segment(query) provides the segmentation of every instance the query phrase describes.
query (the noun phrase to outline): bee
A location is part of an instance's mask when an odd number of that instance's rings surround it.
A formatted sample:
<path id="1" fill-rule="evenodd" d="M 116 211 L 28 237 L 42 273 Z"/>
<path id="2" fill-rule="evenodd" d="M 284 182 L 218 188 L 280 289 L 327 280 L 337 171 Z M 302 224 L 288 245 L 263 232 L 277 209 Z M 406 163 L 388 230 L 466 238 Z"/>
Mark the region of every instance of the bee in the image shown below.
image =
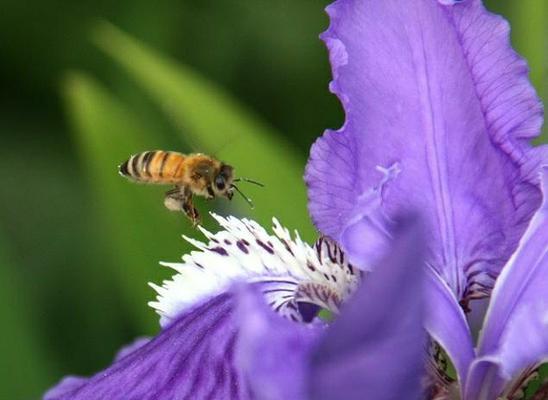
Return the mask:
<path id="1" fill-rule="evenodd" d="M 235 190 L 242 196 L 249 205 L 253 208 L 252 200 L 244 195 L 234 183 L 239 181 L 243 181 L 263 186 L 260 182 L 245 178 L 235 178 L 233 167 L 213 157 L 201 153 L 187 154 L 170 151 L 155 150 L 142 152 L 131 156 L 128 160 L 119 166 L 120 175 L 134 182 L 155 184 L 174 185 L 172 189 L 165 193 L 164 204 L 170 211 L 182 211 L 191 221 L 194 226 L 200 223 L 200 216 L 192 201 L 193 196 L 201 196 L 210 199 L 218 197 L 224 197 L 231 201 Z"/>

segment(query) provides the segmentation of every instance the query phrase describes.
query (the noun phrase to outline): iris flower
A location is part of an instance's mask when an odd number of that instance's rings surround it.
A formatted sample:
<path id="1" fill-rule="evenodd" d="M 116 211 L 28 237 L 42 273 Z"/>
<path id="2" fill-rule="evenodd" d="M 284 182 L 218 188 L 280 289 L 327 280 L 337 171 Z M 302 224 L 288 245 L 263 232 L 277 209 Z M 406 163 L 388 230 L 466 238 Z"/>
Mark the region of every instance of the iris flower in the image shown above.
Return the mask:
<path id="1" fill-rule="evenodd" d="M 485 11 L 480 0 L 451 1 L 339 0 L 327 9 L 332 23 L 323 37 L 328 46 L 334 78 L 330 88 L 340 98 L 346 113 L 345 125 L 339 131 L 328 131 L 313 146 L 306 174 L 309 191 L 309 210 L 318 228 L 341 245 L 355 264 L 363 266 L 373 263 L 387 247 L 388 229 L 394 216 L 407 210 L 417 210 L 425 220 L 429 317 L 426 325 L 431 336 L 447 353 L 455 365 L 460 385 L 456 393 L 469 400 L 518 396 L 519 386 L 548 355 L 548 236 L 544 209 L 532 220 L 541 203 L 540 177 L 543 165 L 548 165 L 547 146 L 533 148 L 528 142 L 539 134 L 542 122 L 542 106 L 528 80 L 526 63 L 510 48 L 508 22 Z M 489 296 L 498 277 L 496 287 L 484 324 L 478 347 L 474 348 L 464 311 L 468 311 L 472 300 Z M 447 391 L 448 383 L 438 382 L 439 391 Z"/>
<path id="2" fill-rule="evenodd" d="M 328 47 L 334 78 L 330 88 L 342 100 L 347 120 L 339 131 L 327 131 L 313 146 L 304 178 L 309 188 L 309 211 L 322 236 L 314 246 L 308 246 L 274 220 L 274 236 L 251 220 L 215 216 L 223 229 L 215 234 L 203 230 L 206 242 L 186 238 L 199 249 L 183 257 L 182 263 L 165 264 L 177 271 L 173 278 L 156 287 L 158 299 L 151 304 L 161 316 L 162 331 L 153 339 L 142 339 L 122 350 L 111 366 L 90 378 L 68 377 L 47 393 L 45 400 L 132 399 L 453 399 L 476 400 L 515 399 L 536 368 L 548 358 L 548 206 L 541 193 L 548 188 L 547 147 L 531 147 L 528 142 L 539 133 L 543 109 L 527 79 L 527 66 L 510 47 L 507 22 L 487 12 L 479 0 L 452 1 L 448 0 L 339 0 L 327 8 L 332 24 L 322 36 Z M 474 344 L 466 313 L 475 306 L 474 299 L 491 297 L 478 345 Z M 331 323 L 316 317 L 322 308 L 334 313 Z M 445 363 L 450 358 L 457 376 L 451 377 Z"/>
<path id="3" fill-rule="evenodd" d="M 420 230 L 412 220 L 403 221 L 393 234 L 392 253 L 382 261 L 383 268 L 373 272 L 357 290 L 362 273 L 349 263 L 339 248 L 328 239 L 322 238 L 311 248 L 274 221 L 275 235 L 270 235 L 254 221 L 214 216 L 225 229 L 215 234 L 203 230 L 207 244 L 188 238 L 199 250 L 184 256 L 182 263 L 165 264 L 179 272 L 160 287 L 154 286 L 159 295 L 157 301 L 150 304 L 161 314 L 162 332 L 152 340 L 142 339 L 122 351 L 110 367 L 90 378 L 68 377 L 45 395 L 45 400 L 84 399 L 315 399 L 361 398 L 391 399 L 386 389 L 395 383 L 404 388 L 411 399 L 417 399 L 422 389 L 418 377 L 422 375 L 425 335 L 422 325 L 423 303 L 420 294 L 423 279 Z M 315 317 L 321 307 L 341 316 L 331 326 Z M 395 352 L 406 365 L 405 370 L 391 364 Z M 345 305 L 341 302 L 350 296 L 355 299 Z M 388 309 L 394 318 L 385 318 Z"/>

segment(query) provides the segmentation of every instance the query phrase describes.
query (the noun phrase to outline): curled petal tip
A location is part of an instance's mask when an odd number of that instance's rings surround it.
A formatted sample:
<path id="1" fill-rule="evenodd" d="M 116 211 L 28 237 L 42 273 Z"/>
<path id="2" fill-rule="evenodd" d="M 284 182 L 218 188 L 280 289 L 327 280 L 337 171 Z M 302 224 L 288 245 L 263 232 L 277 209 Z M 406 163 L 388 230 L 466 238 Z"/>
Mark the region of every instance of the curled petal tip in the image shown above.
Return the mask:
<path id="1" fill-rule="evenodd" d="M 365 217 L 360 220 L 349 225 L 343 232 L 341 236 L 341 242 L 351 261 L 355 265 L 364 270 L 370 270 L 372 265 L 375 265 L 383 254 L 385 254 L 389 247 L 391 238 L 389 233 L 383 229 L 379 229 L 379 225 L 367 217 Z"/>

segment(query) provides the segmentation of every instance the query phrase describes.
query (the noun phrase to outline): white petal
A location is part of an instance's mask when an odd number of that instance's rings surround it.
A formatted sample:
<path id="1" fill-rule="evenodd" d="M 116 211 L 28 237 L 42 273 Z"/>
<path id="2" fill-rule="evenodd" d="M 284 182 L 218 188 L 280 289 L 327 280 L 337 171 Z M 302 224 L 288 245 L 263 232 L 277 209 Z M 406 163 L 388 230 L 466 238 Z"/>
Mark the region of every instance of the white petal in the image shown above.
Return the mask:
<path id="1" fill-rule="evenodd" d="M 226 218 L 212 214 L 224 229 L 214 234 L 200 228 L 208 242 L 202 242 L 189 238 L 184 238 L 200 250 L 182 256 L 183 263 L 162 263 L 178 272 L 171 279 L 163 282 L 161 286 L 151 284 L 158 294 L 157 301 L 149 303 L 161 316 L 161 324 L 165 325 L 182 311 L 226 290 L 236 281 L 245 281 L 259 285 L 270 305 L 281 314 L 292 319 L 301 320 L 297 305 L 301 302 L 310 303 L 337 312 L 340 304 L 356 287 L 360 279 L 360 272 L 347 262 L 341 250 L 330 239 L 322 238 L 312 247 L 302 241 L 298 235 L 293 239 L 287 229 L 274 219 L 274 235 L 269 234 L 255 221 L 230 217 Z"/>

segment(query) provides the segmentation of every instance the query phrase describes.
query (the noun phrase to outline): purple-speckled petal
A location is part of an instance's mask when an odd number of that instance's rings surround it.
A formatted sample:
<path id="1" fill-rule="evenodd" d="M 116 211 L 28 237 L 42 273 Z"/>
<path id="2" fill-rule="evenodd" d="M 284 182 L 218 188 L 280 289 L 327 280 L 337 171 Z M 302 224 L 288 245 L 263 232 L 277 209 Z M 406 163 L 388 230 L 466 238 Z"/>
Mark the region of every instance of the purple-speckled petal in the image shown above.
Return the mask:
<path id="1" fill-rule="evenodd" d="M 511 49 L 506 21 L 487 12 L 479 0 L 461 2 L 429 0 L 339 0 L 327 8 L 332 23 L 322 37 L 329 49 L 334 79 L 329 88 L 340 98 L 346 113 L 345 125 L 338 131 L 327 131 L 313 146 L 305 176 L 309 189 L 309 209 L 315 223 L 322 232 L 338 241 L 352 225 L 370 211 L 363 209 L 363 199 L 383 181 L 383 172 L 396 164 L 401 172 L 380 190 L 382 208 L 388 219 L 409 209 L 423 211 L 429 227 L 427 261 L 444 279 L 459 298 L 476 296 L 465 289 L 470 288 L 484 294 L 488 293 L 496 276 L 517 246 L 518 242 L 541 199 L 537 174 L 541 160 L 548 160 L 546 148 L 533 149 L 527 142 L 539 133 L 542 122 L 542 106 L 528 81 L 526 63 Z"/>
<path id="2" fill-rule="evenodd" d="M 421 398 L 420 380 L 423 373 L 426 340 L 423 328 L 423 301 L 422 297 L 423 269 L 423 235 L 415 222 L 408 221 L 396 229 L 390 254 L 380 262 L 384 268 L 377 268 L 365 278 L 361 287 L 342 309 L 340 315 L 322 338 L 313 356 L 310 383 L 313 400 L 358 399 L 373 399 L 377 400 L 400 399 L 412 400 Z"/>
<path id="3" fill-rule="evenodd" d="M 548 166 L 543 172 L 543 188 L 545 195 L 543 205 L 533 218 L 515 253 L 504 268 L 496 283 L 479 344 L 478 353 L 478 361 L 474 363 L 466 393 L 468 399 L 476 399 L 481 391 L 495 397 L 502 389 L 504 385 L 527 369 L 535 367 L 548 359 L 548 196 Z"/>
<path id="4" fill-rule="evenodd" d="M 46 394 L 45 400 L 94 400 L 98 399 L 121 400 L 129 400 L 203 398 L 242 399 L 249 398 L 243 381 L 234 360 L 237 332 L 237 325 L 234 318 L 234 297 L 230 294 L 222 294 L 184 313 L 155 338 L 116 361 L 108 368 L 85 381 L 81 379 L 64 381 Z"/>
<path id="5" fill-rule="evenodd" d="M 306 376 L 309 365 L 310 351 L 325 327 L 321 322 L 308 324 L 298 324 L 278 315 L 265 303 L 264 297 L 247 285 L 239 294 L 239 312 L 241 329 L 239 339 L 246 346 L 239 346 L 236 358 L 238 364 L 249 385 L 249 391 L 253 399 L 283 399 L 302 400 L 309 399 Z"/>
<path id="6" fill-rule="evenodd" d="M 182 312 L 198 303 L 202 300 L 224 292 L 233 284 L 240 281 L 259 283 L 269 305 L 281 315 L 291 319 L 308 321 L 313 314 L 314 307 L 308 309 L 303 315 L 298 308 L 300 303 L 308 303 L 336 312 L 341 303 L 356 287 L 360 278 L 359 272 L 350 265 L 336 243 L 325 238 L 320 239 L 314 246 L 310 246 L 297 237 L 293 238 L 289 231 L 274 220 L 274 235 L 270 234 L 255 221 L 231 217 L 225 218 L 212 214 L 225 229 L 214 234 L 202 229 L 207 239 L 205 243 L 190 238 L 186 239 L 200 250 L 183 256 L 183 263 L 163 263 L 179 272 L 169 280 L 164 281 L 161 286 L 152 285 L 159 294 L 156 302 L 149 303 L 160 312 L 162 325 L 168 324 Z"/>
<path id="7" fill-rule="evenodd" d="M 436 272 L 428 268 L 425 288 L 428 307 L 425 327 L 432 338 L 445 350 L 455 367 L 459 381 L 461 390 L 465 384 L 469 367 L 475 357 L 474 346 L 464 312 L 447 285 L 439 276 Z"/>

